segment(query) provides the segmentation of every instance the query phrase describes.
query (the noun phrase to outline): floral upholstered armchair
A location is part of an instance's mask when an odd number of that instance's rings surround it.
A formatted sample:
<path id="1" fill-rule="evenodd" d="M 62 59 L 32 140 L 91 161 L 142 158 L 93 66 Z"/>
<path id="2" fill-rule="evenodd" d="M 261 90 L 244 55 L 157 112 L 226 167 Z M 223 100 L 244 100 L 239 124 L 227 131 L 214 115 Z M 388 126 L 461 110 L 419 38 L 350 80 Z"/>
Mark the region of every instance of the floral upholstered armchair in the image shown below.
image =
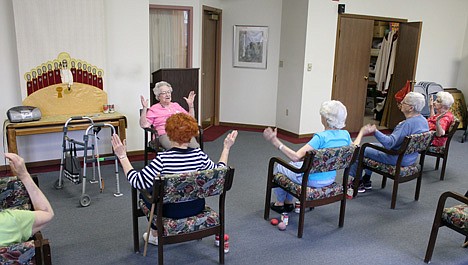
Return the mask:
<path id="1" fill-rule="evenodd" d="M 163 175 L 154 179 L 153 190 L 153 194 L 149 194 L 146 190 L 139 190 L 148 201 L 153 203 L 150 210 L 143 201 L 137 199 L 136 190 L 132 191 L 132 196 L 134 244 L 134 248 L 135 252 L 139 252 L 138 231 L 138 217 L 145 216 L 149 218 L 150 222 L 147 229 L 148 233 L 150 228 L 151 222 L 157 227 L 158 235 L 158 264 L 163 265 L 163 245 L 170 244 L 200 239 L 212 235 L 220 235 L 220 246 L 224 246 L 225 222 L 225 200 L 226 194 L 232 186 L 234 174 L 234 168 L 223 167 L 209 170 L 191 172 L 169 175 Z M 197 215 L 179 219 L 175 219 L 163 217 L 163 204 L 168 203 L 174 203 L 201 198 L 205 198 L 215 196 L 218 198 L 218 210 L 216 211 L 207 205 L 203 211 Z M 220 247 L 218 251 L 220 263 L 224 265 L 224 248 Z M 146 256 L 147 244 L 148 240 L 146 240 L 144 254 Z"/>
<path id="2" fill-rule="evenodd" d="M 364 143 L 361 147 L 361 151 L 358 160 L 358 166 L 356 176 L 361 176 L 363 170 L 368 169 L 383 176 L 382 185 L 381 184 L 382 189 L 386 187 L 387 178 L 393 179 L 393 188 L 391 202 L 391 209 L 395 209 L 396 205 L 396 200 L 398 189 L 398 184 L 416 180 L 415 201 L 419 200 L 420 189 L 422 180 L 422 176 L 426 152 L 435 134 L 435 131 L 429 131 L 423 133 L 406 136 L 403 142 L 398 150 L 387 149 L 379 145 L 368 143 Z M 364 155 L 367 148 L 374 149 L 386 154 L 397 156 L 397 161 L 396 165 L 387 164 L 373 160 L 365 156 Z M 406 166 L 402 166 L 403 156 L 414 153 L 419 153 L 419 161 L 412 165 Z M 354 196 L 357 195 L 360 178 L 354 178 Z"/>
<path id="3" fill-rule="evenodd" d="M 31 237 L 28 241 L 10 245 L 4 247 L 0 247 L 0 264 L 37 264 L 35 265 L 44 264 L 51 264 L 51 260 L 50 247 L 47 239 L 43 239 L 41 232 L 38 232 Z M 30 201 L 29 196 L 24 186 L 20 180 L 15 177 L 2 177 L 0 180 L 0 211 L 8 209 L 32 210 L 32 205 Z M 33 176 L 33 179 L 37 182 L 37 178 Z"/>
<path id="4" fill-rule="evenodd" d="M 424 261 L 428 264 L 430 262 L 432 257 L 439 228 L 444 226 L 453 230 L 465 236 L 465 241 L 462 247 L 468 247 L 468 191 L 463 195 L 455 192 L 447 191 L 442 194 L 439 199 L 436 211 L 428 245 Z M 449 207 L 445 207 L 446 201 L 449 199 L 457 202 L 457 205 Z"/>
<path id="5" fill-rule="evenodd" d="M 355 145 L 351 145 L 333 148 L 324 148 L 307 152 L 303 164 L 301 168 L 297 168 L 282 159 L 278 157 L 271 157 L 269 165 L 264 214 L 264 220 L 269 219 L 271 195 L 273 188 L 280 188 L 286 191 L 295 197 L 300 200 L 300 206 L 298 232 L 298 237 L 301 238 L 303 234 L 305 209 L 328 204 L 336 202 L 340 202 L 339 228 L 343 226 L 344 222 L 348 183 L 348 178 L 350 166 L 357 158 L 359 151 L 359 146 Z M 343 173 L 341 183 L 335 182 L 327 186 L 319 188 L 308 187 L 308 178 L 303 178 L 301 184 L 297 184 L 283 174 L 279 173 L 275 174 L 274 169 L 277 163 L 296 173 L 302 173 L 307 176 L 311 173 L 323 172 L 339 170 L 343 169 Z"/>

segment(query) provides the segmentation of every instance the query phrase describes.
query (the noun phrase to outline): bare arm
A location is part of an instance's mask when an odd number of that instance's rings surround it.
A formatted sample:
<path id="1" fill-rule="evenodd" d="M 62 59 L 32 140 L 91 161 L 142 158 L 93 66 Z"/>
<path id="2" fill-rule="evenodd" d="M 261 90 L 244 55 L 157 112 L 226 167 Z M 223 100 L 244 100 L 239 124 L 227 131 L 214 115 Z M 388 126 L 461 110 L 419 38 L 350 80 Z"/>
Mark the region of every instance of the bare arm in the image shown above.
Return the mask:
<path id="1" fill-rule="evenodd" d="M 444 135 L 445 135 L 446 131 L 445 133 L 444 127 L 443 129 L 440 123 L 441 118 L 442 119 L 445 114 L 446 113 L 441 113 L 436 119 L 436 136 L 440 137 Z"/>
<path id="2" fill-rule="evenodd" d="M 238 134 L 237 130 L 233 130 L 232 132 L 227 135 L 224 141 L 223 148 L 222 152 L 219 159 L 219 162 L 222 162 L 227 165 L 229 153 L 230 149 L 235 142 L 236 138 Z"/>
<path id="3" fill-rule="evenodd" d="M 307 152 L 313 150 L 313 149 L 310 145 L 306 144 L 297 151 L 295 151 L 288 147 L 283 144 L 277 137 L 277 128 L 273 129 L 269 127 L 264 130 L 263 134 L 265 139 L 270 142 L 277 148 L 285 155 L 290 159 L 295 162 L 302 160 L 306 153 Z"/>
<path id="4" fill-rule="evenodd" d="M 16 154 L 12 153 L 5 153 L 5 157 L 9 160 L 11 169 L 14 174 L 21 180 L 25 187 L 28 193 L 35 210 L 34 212 L 35 218 L 33 225 L 32 232 L 33 234 L 44 228 L 45 225 L 51 221 L 54 216 L 54 212 L 49 202 L 45 196 L 36 184 L 35 184 L 27 170 L 25 164 L 24 159 Z"/>
<path id="5" fill-rule="evenodd" d="M 149 128 L 151 125 L 148 121 L 146 116 L 148 108 L 148 103 L 146 99 L 142 96 L 140 96 L 140 98 L 142 106 L 142 110 L 140 114 L 140 121 L 139 119 L 140 127 L 143 128 Z"/>

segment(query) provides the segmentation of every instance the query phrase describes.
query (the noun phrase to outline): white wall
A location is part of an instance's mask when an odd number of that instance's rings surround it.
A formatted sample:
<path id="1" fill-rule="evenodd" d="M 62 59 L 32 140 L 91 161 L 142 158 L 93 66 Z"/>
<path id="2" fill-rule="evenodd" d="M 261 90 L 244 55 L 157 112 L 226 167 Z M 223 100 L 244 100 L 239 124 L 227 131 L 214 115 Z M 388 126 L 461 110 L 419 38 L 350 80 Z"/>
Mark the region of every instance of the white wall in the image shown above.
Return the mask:
<path id="1" fill-rule="evenodd" d="M 220 121 L 224 122 L 259 125 L 275 125 L 276 121 L 276 102 L 280 40 L 281 26 L 281 16 L 282 0 L 237 0 L 235 1 L 223 1 L 223 18 L 221 68 Z M 233 68 L 233 25 L 244 25 L 269 26 L 269 33 L 267 61 L 267 69 Z"/>
<path id="2" fill-rule="evenodd" d="M 306 44 L 307 28 L 308 4 L 308 0 L 284 0 L 282 6 L 280 52 L 279 59 L 282 64 L 279 68 L 278 79 L 278 87 L 276 108 L 276 126 L 285 130 L 293 132 L 299 131 L 302 104 L 303 88 L 305 48 Z"/>
<path id="3" fill-rule="evenodd" d="M 141 108 L 140 95 L 149 96 L 150 87 L 149 64 L 149 6 L 148 1 L 116 0 L 106 0 L 105 4 L 106 8 L 107 48 L 107 68 L 108 81 L 107 85 L 108 99 L 110 103 L 114 103 L 117 111 L 126 115 L 128 124 L 127 133 L 127 147 L 129 151 L 138 150 L 142 149 L 143 142 L 142 138 L 143 134 L 138 122 L 139 118 L 139 109 Z"/>

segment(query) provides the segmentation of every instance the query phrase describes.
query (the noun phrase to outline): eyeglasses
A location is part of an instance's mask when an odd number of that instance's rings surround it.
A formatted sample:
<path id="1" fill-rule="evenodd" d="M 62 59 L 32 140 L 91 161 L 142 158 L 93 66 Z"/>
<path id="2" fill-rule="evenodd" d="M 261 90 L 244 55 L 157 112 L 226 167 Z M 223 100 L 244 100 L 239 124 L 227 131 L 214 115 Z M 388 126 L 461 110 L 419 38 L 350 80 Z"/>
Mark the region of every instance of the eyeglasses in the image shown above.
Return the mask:
<path id="1" fill-rule="evenodd" d="M 435 100 L 436 103 L 442 103 L 442 100 L 438 98 L 438 99 Z"/>
<path id="2" fill-rule="evenodd" d="M 173 92 L 171 91 L 162 91 L 158 94 L 161 95 L 171 94 Z"/>

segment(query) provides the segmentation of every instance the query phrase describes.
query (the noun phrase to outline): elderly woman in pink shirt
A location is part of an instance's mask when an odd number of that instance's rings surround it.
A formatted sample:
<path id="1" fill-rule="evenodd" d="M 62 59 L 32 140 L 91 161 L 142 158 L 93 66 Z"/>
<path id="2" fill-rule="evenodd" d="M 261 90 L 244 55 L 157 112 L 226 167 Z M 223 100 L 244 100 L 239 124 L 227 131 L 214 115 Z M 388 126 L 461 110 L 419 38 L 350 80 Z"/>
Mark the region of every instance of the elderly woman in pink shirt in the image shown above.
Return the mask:
<path id="1" fill-rule="evenodd" d="M 184 97 L 189 107 L 189 111 L 188 112 L 176 102 L 171 102 L 172 98 L 172 86 L 168 83 L 164 81 L 156 83 L 153 93 L 159 102 L 148 108 L 148 101 L 141 95 L 141 102 L 143 109 L 140 118 L 140 127 L 145 128 L 154 127 L 158 133 L 159 137 L 159 141 L 163 148 L 168 149 L 172 148 L 172 144 L 167 135 L 165 130 L 166 120 L 172 115 L 178 113 L 185 113 L 190 115 L 195 118 L 194 105 L 194 100 L 196 95 L 194 91 L 190 91 L 188 97 Z M 192 138 L 189 145 L 190 148 L 198 148 L 200 147 L 195 138 Z"/>

